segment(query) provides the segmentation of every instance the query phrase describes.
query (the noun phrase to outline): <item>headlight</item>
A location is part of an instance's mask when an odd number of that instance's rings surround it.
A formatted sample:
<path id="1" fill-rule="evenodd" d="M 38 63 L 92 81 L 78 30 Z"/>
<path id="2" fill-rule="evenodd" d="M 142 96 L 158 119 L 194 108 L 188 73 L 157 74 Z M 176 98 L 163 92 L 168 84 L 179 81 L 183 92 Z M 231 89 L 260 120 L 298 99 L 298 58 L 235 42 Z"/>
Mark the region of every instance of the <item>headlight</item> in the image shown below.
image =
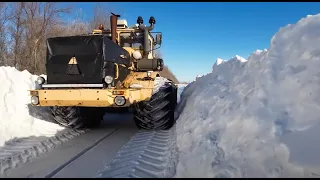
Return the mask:
<path id="1" fill-rule="evenodd" d="M 134 59 L 138 60 L 142 58 L 142 56 L 140 52 L 138 51 L 134 51 L 132 55 Z"/>
<path id="2" fill-rule="evenodd" d="M 126 102 L 125 98 L 122 96 L 116 96 L 114 100 L 115 104 L 119 106 L 123 106 Z"/>
<path id="3" fill-rule="evenodd" d="M 110 76 L 106 76 L 104 79 L 104 80 L 107 84 L 111 84 L 113 81 L 113 77 Z"/>
<path id="4" fill-rule="evenodd" d="M 31 103 L 34 105 L 38 105 L 39 103 L 39 98 L 36 96 L 32 96 L 31 99 Z"/>
<path id="5" fill-rule="evenodd" d="M 45 79 L 43 77 L 39 76 L 37 79 L 37 83 L 40 85 L 44 84 L 45 83 Z"/>

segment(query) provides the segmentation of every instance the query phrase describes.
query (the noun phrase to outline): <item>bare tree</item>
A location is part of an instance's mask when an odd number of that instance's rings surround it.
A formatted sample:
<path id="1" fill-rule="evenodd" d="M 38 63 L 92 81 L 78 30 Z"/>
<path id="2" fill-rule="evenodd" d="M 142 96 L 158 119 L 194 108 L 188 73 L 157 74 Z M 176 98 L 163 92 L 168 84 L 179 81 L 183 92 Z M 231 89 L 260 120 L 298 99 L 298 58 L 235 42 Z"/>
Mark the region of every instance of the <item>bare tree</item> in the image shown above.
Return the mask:
<path id="1" fill-rule="evenodd" d="M 16 67 L 19 70 L 27 69 L 30 73 L 44 73 L 45 68 L 46 46 L 45 42 L 47 38 L 56 36 L 71 35 L 76 35 L 82 33 L 87 33 L 89 29 L 89 22 L 84 21 L 83 17 L 77 16 L 74 21 L 70 23 L 62 19 L 61 15 L 66 14 L 70 14 L 72 9 L 69 7 L 57 7 L 58 3 L 52 2 L 0 2 L 0 65 L 7 65 Z"/>
<path id="2" fill-rule="evenodd" d="M 0 12 L 2 12 L 2 14 L 0 16 L 0 66 L 7 65 L 9 63 L 7 58 L 8 54 L 8 48 L 7 43 L 8 45 L 8 40 L 6 35 L 7 31 L 8 21 L 9 21 L 11 17 L 10 6 L 9 6 L 10 4 L 6 2 L 0 2 Z"/>
<path id="3" fill-rule="evenodd" d="M 101 23 L 104 27 L 105 28 L 110 28 L 110 18 L 109 20 L 110 14 L 111 12 L 106 10 L 107 8 L 101 3 L 97 3 L 94 8 L 93 17 L 90 22 L 89 25 L 90 28 L 92 29 L 97 28 Z"/>
<path id="4" fill-rule="evenodd" d="M 28 48 L 28 51 L 25 58 L 29 60 L 22 64 L 24 69 L 28 67 L 34 73 L 40 73 L 44 72 L 45 68 L 45 64 L 44 60 L 45 56 L 45 51 L 44 44 L 46 39 L 50 33 L 50 29 L 54 26 L 56 26 L 60 24 L 59 18 L 61 14 L 68 13 L 70 12 L 70 8 L 58 8 L 57 3 L 53 2 L 31 2 L 26 4 L 24 9 L 25 15 L 25 28 L 26 44 Z"/>
<path id="5" fill-rule="evenodd" d="M 75 13 L 70 7 L 62 8 L 57 6 L 59 3 L 51 2 L 0 2 L 0 66 L 5 65 L 13 66 L 20 71 L 25 69 L 34 74 L 40 74 L 45 73 L 46 48 L 46 39 L 50 37 L 63 36 L 71 36 L 75 35 L 86 34 L 96 28 L 99 24 L 103 24 L 105 28 L 110 28 L 109 16 L 111 12 L 106 10 L 107 9 L 102 3 L 97 3 L 95 7 L 92 19 L 88 21 L 84 19 L 82 10 L 78 9 L 75 17 L 71 22 L 61 18 L 61 15 Z M 166 65 L 164 69 L 160 74 L 176 82 L 179 82 Z M 162 55 L 160 51 L 155 51 L 156 56 L 160 58 Z"/>
<path id="6" fill-rule="evenodd" d="M 12 14 L 12 18 L 10 22 L 9 28 L 10 36 L 12 40 L 11 47 L 12 52 L 10 61 L 9 65 L 11 65 L 19 69 L 20 61 L 22 58 L 21 54 L 23 54 L 23 35 L 24 27 L 23 11 L 25 4 L 25 2 L 16 2 L 12 4 L 12 8 L 11 10 Z"/>
<path id="7" fill-rule="evenodd" d="M 70 20 L 64 27 L 60 27 L 63 29 L 63 34 L 62 32 L 61 36 L 67 36 L 78 35 L 87 34 L 92 31 L 89 26 L 89 22 L 86 22 L 84 18 L 84 14 L 81 8 L 76 11 L 76 15 L 74 19 L 70 22 Z"/>

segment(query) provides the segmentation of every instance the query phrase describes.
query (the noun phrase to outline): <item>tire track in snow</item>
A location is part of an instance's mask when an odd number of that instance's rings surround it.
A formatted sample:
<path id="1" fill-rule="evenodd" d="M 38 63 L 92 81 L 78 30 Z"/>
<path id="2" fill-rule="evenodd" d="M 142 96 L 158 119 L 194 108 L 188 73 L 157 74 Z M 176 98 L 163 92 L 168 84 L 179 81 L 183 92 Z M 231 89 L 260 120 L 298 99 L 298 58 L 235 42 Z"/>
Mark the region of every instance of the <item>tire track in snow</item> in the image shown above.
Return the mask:
<path id="1" fill-rule="evenodd" d="M 59 132 L 53 137 L 30 137 L 18 140 L 14 139 L 8 142 L 2 147 L 0 147 L 0 175 L 4 175 L 8 173 L 12 169 L 17 167 L 22 164 L 29 162 L 33 158 L 37 157 L 45 153 L 67 141 L 76 137 L 88 131 L 88 129 L 78 130 L 67 129 Z"/>
<path id="2" fill-rule="evenodd" d="M 176 133 L 174 125 L 170 130 L 152 131 L 148 131 L 142 130 L 132 137 L 130 141 L 120 149 L 120 150 L 113 159 L 112 162 L 105 166 L 105 168 L 101 171 L 100 171 L 96 177 L 101 178 L 139 178 L 147 178 L 151 177 L 156 178 L 169 178 L 174 176 L 178 158 L 178 153 L 176 143 Z"/>
<path id="3" fill-rule="evenodd" d="M 176 130 L 176 124 L 171 129 L 167 130 L 155 131 L 150 131 L 142 130 L 132 137 L 128 143 L 122 147 L 110 163 L 104 167 L 104 169 L 100 171 L 96 177 L 101 178 L 125 178 L 123 177 L 132 178 L 170 178 L 174 177 L 176 173 L 176 169 L 178 162 L 178 153 Z M 181 95 L 184 91 L 185 85 L 181 85 L 181 88 L 178 84 L 178 105 L 175 112 L 175 119 L 177 120 L 181 111 L 180 105 Z"/>

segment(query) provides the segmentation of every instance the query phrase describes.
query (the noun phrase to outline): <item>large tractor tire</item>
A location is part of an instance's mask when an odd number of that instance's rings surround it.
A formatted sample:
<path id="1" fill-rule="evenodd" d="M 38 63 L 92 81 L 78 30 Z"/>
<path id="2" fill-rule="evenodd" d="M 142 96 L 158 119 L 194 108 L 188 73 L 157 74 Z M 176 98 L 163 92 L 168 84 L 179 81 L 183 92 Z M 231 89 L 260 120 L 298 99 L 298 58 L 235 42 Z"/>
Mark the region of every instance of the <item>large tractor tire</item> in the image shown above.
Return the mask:
<path id="1" fill-rule="evenodd" d="M 85 107 L 52 107 L 51 110 L 55 121 L 62 126 L 69 128 L 75 129 L 86 128 L 93 128 L 99 126 L 102 120 L 105 113 L 103 108 Z"/>
<path id="2" fill-rule="evenodd" d="M 149 101 L 142 101 L 135 104 L 134 119 L 135 123 L 140 129 L 153 130 L 166 130 L 171 128 L 175 123 L 175 109 L 177 105 L 177 88 L 171 81 L 167 81 L 161 84 L 159 88 L 157 84 L 155 86 L 156 92 L 154 91 L 153 95 Z"/>

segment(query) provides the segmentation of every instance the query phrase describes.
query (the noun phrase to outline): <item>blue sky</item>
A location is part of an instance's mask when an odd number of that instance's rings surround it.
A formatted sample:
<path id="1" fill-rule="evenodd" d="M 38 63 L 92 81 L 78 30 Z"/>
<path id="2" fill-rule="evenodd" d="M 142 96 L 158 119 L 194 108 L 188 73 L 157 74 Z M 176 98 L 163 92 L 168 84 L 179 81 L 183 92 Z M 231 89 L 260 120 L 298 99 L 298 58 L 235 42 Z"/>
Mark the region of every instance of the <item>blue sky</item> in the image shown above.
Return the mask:
<path id="1" fill-rule="evenodd" d="M 228 2 L 224 3 L 219 3 L 215 2 L 207 3 L 183 2 L 185 3 L 169 2 L 137 2 L 133 3 L 123 2 L 104 3 L 104 5 L 109 12 L 110 10 L 116 14 L 120 14 L 122 18 L 126 19 L 130 25 L 135 23 L 138 16 L 144 17 L 144 22 L 148 22 L 150 16 L 154 16 L 156 20 L 155 31 L 161 31 L 163 34 L 163 44 L 161 50 L 165 64 L 171 69 L 180 81 L 189 81 L 194 80 L 196 75 L 202 75 L 210 72 L 213 64 L 217 58 L 229 59 L 236 55 L 242 56 L 246 58 L 255 50 L 268 48 L 270 40 L 275 33 L 282 27 L 286 25 L 295 23 L 300 19 L 309 15 L 320 13 L 319 3 L 299 3 L 295 2 L 287 3 L 260 3 L 247 3 L 243 2 L 235 3 Z M 81 8 L 86 12 L 86 16 L 91 17 L 95 3 L 78 2 L 73 4 L 74 8 Z"/>

